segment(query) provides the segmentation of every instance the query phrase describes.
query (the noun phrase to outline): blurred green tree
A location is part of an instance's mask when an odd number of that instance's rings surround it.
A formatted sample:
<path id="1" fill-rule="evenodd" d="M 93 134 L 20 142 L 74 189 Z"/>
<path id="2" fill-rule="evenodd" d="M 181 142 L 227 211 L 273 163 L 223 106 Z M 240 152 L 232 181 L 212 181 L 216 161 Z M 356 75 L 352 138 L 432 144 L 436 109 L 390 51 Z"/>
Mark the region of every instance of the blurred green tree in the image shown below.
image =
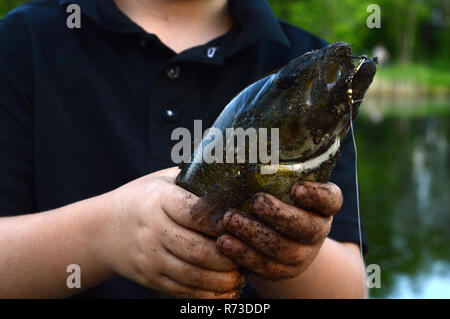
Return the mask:
<path id="1" fill-rule="evenodd" d="M 367 17 L 371 14 L 367 11 L 367 6 L 375 1 L 369 0 L 268 0 L 276 15 L 293 24 L 318 35 L 330 42 L 342 40 L 353 44 L 356 51 L 366 52 L 378 44 L 384 45 L 395 59 L 405 64 L 414 61 L 422 61 L 431 59 L 444 60 L 448 63 L 449 37 L 449 24 L 450 0 L 379 0 L 375 2 L 381 7 L 381 29 L 369 29 L 366 24 Z"/>
<path id="2" fill-rule="evenodd" d="M 29 2 L 26 0 L 2 0 L 0 3 L 0 17 L 4 16 L 6 13 L 15 7 L 26 2 Z"/>

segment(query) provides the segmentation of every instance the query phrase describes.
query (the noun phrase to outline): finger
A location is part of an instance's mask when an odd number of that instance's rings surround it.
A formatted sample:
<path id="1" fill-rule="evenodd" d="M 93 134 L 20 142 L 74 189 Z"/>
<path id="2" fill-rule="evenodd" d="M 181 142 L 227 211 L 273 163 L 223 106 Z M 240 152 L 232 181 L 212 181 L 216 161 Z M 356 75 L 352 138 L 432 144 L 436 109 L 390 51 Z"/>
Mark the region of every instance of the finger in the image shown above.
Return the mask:
<path id="1" fill-rule="evenodd" d="M 199 267 L 188 263 L 182 260 L 168 252 L 166 256 L 165 265 L 164 269 L 161 273 L 181 284 L 194 288 L 217 292 L 228 292 L 234 290 L 239 289 L 245 281 L 245 276 L 236 270 L 227 272 L 223 272 L 208 270 Z"/>
<path id="2" fill-rule="evenodd" d="M 166 276 L 162 274 L 160 283 L 161 287 L 159 290 L 163 293 L 170 295 L 177 298 L 200 299 L 231 299 L 238 298 L 240 291 L 238 290 L 222 293 L 195 288 L 189 287 L 185 285 L 181 284 Z"/>
<path id="3" fill-rule="evenodd" d="M 274 280 L 278 280 L 294 278 L 300 274 L 304 268 L 303 265 L 292 266 L 280 263 L 269 257 L 258 252 L 255 248 L 236 238 L 228 235 L 222 235 L 217 240 L 217 245 L 220 251 L 234 261 L 252 272 L 263 279 Z"/>
<path id="4" fill-rule="evenodd" d="M 193 206 L 199 202 L 199 198 L 193 194 L 173 184 L 172 187 L 168 193 L 168 196 L 162 200 L 162 207 L 166 214 L 172 218 L 178 224 L 191 229 L 196 230 L 205 234 L 216 237 L 221 233 L 223 233 L 223 228 L 222 219 L 216 220 L 211 218 L 197 219 L 195 220 L 191 218 L 190 212 Z"/>
<path id="5" fill-rule="evenodd" d="M 285 203 L 272 195 L 268 194 L 258 194 L 252 204 L 252 211 L 263 220 L 273 226 L 279 231 L 290 237 L 299 241 L 305 244 L 315 244 L 321 242 L 328 234 L 331 228 L 332 217 L 325 217 L 299 208 Z"/>
<path id="6" fill-rule="evenodd" d="M 237 265 L 228 258 L 219 252 L 216 246 L 215 241 L 194 231 L 192 231 L 177 224 L 169 220 L 168 222 L 170 226 L 165 229 L 161 235 L 163 246 L 176 256 L 192 264 L 197 265 L 203 268 L 220 271 L 228 271 L 238 269 Z"/>
<path id="7" fill-rule="evenodd" d="M 335 184 L 330 182 L 322 184 L 323 183 L 307 182 L 302 182 L 294 185 L 291 189 L 291 196 L 300 206 L 313 212 L 327 216 L 331 216 L 338 212 L 341 208 L 343 203 L 343 196 L 340 188 Z"/>
<path id="8" fill-rule="evenodd" d="M 311 253 L 315 246 L 304 245 L 278 232 L 273 228 L 260 222 L 251 219 L 240 214 L 237 210 L 233 210 L 224 215 L 224 224 L 228 231 L 260 251 L 274 258 L 278 261 L 287 264 L 296 265 L 306 258 Z"/>

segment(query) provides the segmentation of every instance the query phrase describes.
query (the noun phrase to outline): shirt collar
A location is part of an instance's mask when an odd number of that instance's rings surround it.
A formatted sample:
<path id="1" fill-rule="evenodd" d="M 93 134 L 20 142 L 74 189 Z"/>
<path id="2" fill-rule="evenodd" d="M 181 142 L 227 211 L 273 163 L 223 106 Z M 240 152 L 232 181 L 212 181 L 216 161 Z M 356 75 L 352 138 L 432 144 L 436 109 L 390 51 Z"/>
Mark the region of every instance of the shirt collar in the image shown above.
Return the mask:
<path id="1" fill-rule="evenodd" d="M 291 46 L 290 42 L 280 25 L 279 21 L 274 15 L 268 3 L 264 0 L 230 0 L 230 7 L 233 18 L 237 28 L 240 28 L 236 38 L 234 50 L 238 51 L 255 43 L 266 41 L 270 41 L 279 43 L 287 47 Z"/>
<path id="2" fill-rule="evenodd" d="M 268 3 L 264 0 L 230 0 L 230 7 L 237 31 L 231 48 L 227 50 L 229 54 L 239 51 L 253 44 L 264 41 L 270 41 L 279 43 L 290 48 L 290 42 L 280 25 L 279 21 L 274 15 Z M 86 15 L 102 27 L 111 31 L 123 33 L 136 33 L 141 34 L 146 33 L 144 30 L 132 21 L 116 7 L 112 0 L 60 0 L 60 5 L 76 4 L 80 5 L 82 13 Z"/>

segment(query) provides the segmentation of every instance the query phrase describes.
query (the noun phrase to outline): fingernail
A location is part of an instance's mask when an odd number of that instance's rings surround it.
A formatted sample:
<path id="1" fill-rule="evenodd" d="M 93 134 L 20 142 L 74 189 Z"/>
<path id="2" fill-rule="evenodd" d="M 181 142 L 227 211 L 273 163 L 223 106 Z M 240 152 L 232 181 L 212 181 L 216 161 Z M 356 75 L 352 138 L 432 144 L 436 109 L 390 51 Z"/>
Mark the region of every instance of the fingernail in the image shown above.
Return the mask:
<path id="1" fill-rule="evenodd" d="M 301 183 L 302 184 L 297 184 L 294 186 L 293 193 L 292 195 L 297 198 L 302 198 L 307 192 L 307 186 L 306 188 L 305 184 Z"/>
<path id="2" fill-rule="evenodd" d="M 225 237 L 221 236 L 223 237 L 219 237 L 218 242 L 219 240 L 219 245 L 224 249 L 229 250 L 233 247 L 232 242 L 229 238 Z"/>
<path id="3" fill-rule="evenodd" d="M 229 250 L 231 249 L 233 245 L 232 244 L 231 240 L 227 239 L 225 239 L 222 243 L 223 248 Z"/>
<path id="4" fill-rule="evenodd" d="M 233 292 L 232 291 L 229 295 L 231 300 L 232 299 L 237 299 L 239 298 L 241 293 L 240 290 L 238 290 Z"/>
<path id="5" fill-rule="evenodd" d="M 234 213 L 234 212 L 235 211 L 231 210 L 229 211 L 224 215 L 223 220 L 224 224 L 227 225 L 229 224 L 232 217 Z"/>
<path id="6" fill-rule="evenodd" d="M 241 216 L 239 212 L 235 210 L 232 210 L 226 220 L 224 220 L 226 226 L 236 229 L 240 229 L 242 226 Z"/>
<path id="7" fill-rule="evenodd" d="M 263 212 L 267 205 L 266 199 L 264 195 L 256 195 L 254 199 L 252 205 L 253 210 L 255 213 L 259 213 Z"/>

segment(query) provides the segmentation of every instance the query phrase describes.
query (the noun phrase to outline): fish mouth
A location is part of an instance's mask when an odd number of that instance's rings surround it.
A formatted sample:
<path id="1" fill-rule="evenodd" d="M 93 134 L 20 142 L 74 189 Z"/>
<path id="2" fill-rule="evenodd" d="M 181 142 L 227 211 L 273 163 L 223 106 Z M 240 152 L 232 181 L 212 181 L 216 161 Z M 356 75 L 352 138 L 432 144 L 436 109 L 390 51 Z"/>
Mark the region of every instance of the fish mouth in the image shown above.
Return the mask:
<path id="1" fill-rule="evenodd" d="M 339 150 L 341 142 L 341 138 L 338 136 L 326 151 L 305 161 L 283 162 L 276 164 L 266 164 L 261 166 L 260 170 L 264 173 L 277 172 L 294 172 L 298 173 L 311 171 L 317 169 L 324 163 L 335 157 Z"/>
<path id="2" fill-rule="evenodd" d="M 346 133 L 347 129 L 343 127 L 339 134 L 336 134 L 331 137 L 329 137 L 327 142 L 320 145 L 316 148 L 314 152 L 308 153 L 310 154 L 300 156 L 293 158 L 284 158 L 280 157 L 280 163 L 283 164 L 290 165 L 300 163 L 305 163 L 313 160 L 317 158 L 321 158 L 325 154 L 329 153 L 333 148 L 335 144 L 340 142 L 346 134 L 341 134 L 344 130 Z"/>

